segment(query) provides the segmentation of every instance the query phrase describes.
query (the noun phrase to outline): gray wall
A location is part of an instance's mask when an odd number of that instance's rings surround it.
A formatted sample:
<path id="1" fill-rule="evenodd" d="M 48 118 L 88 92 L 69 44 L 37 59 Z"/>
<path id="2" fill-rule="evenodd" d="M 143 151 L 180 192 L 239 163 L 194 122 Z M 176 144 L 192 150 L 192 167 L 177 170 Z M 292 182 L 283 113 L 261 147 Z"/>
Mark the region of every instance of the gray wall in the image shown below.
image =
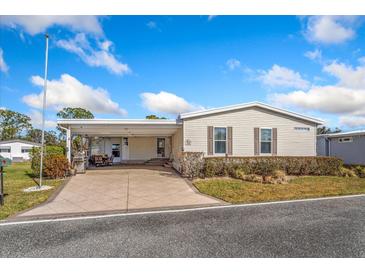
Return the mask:
<path id="1" fill-rule="evenodd" d="M 317 141 L 316 146 L 317 156 L 328 156 L 328 150 L 326 150 L 326 137 L 322 136 L 317 136 Z"/>
<path id="2" fill-rule="evenodd" d="M 365 165 L 365 136 L 353 136 L 353 142 L 345 143 L 339 143 L 338 140 L 340 138 L 331 138 L 330 147 L 330 152 L 331 156 L 337 157 L 343 159 L 346 164 L 358 164 Z"/>

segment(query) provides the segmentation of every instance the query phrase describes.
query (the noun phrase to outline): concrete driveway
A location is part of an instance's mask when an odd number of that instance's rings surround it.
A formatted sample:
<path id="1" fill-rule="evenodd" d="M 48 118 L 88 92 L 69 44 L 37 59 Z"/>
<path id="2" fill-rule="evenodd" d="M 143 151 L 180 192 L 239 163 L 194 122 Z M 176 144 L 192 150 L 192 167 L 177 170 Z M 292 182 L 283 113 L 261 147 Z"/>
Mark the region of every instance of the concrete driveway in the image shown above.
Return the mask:
<path id="1" fill-rule="evenodd" d="M 169 168 L 157 167 L 136 166 L 132 168 L 113 168 L 107 169 L 89 170 L 84 174 L 80 174 L 72 178 L 59 193 L 54 199 L 35 208 L 18 215 L 18 217 L 40 216 L 51 215 L 65 215 L 85 213 L 119 211 L 126 211 L 157 208 L 180 207 L 222 204 L 222 202 L 213 198 L 198 193 L 186 180 L 181 177 L 173 170 Z"/>

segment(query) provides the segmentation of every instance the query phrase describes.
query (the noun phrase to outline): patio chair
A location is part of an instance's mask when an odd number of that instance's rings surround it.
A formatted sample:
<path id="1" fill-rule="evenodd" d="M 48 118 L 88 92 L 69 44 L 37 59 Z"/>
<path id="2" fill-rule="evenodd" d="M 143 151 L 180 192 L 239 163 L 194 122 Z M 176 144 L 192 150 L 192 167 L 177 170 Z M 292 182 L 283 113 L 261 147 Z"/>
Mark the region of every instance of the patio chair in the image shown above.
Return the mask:
<path id="1" fill-rule="evenodd" d="M 114 157 L 112 154 L 108 159 L 108 156 L 105 160 L 105 164 L 107 165 L 111 165 L 109 166 L 113 165 L 113 161 Z"/>
<path id="2" fill-rule="evenodd" d="M 104 165 L 103 156 L 101 155 L 93 155 L 93 162 L 96 167 Z"/>

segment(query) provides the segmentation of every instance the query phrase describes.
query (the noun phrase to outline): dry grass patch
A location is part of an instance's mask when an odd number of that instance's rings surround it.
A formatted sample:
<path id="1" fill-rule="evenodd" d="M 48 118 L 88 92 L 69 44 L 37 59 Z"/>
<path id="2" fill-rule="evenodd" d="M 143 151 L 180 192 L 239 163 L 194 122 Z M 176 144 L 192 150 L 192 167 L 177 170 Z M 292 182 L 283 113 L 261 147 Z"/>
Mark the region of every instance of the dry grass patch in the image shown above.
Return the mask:
<path id="1" fill-rule="evenodd" d="M 16 213 L 32 207 L 46 201 L 49 197 L 57 188 L 61 184 L 62 180 L 52 180 L 43 182 L 45 185 L 54 186 L 52 189 L 44 191 L 27 193 L 23 192 L 23 189 L 34 186 L 36 185 L 34 181 L 31 176 L 31 170 L 30 163 L 27 162 L 23 163 L 14 163 L 10 166 L 4 168 L 4 182 L 5 202 L 4 206 L 0 206 L 0 220 L 8 217 Z"/>
<path id="2" fill-rule="evenodd" d="M 361 194 L 365 193 L 365 178 L 352 178 L 325 176 L 307 176 L 293 179 L 287 184 L 266 184 L 247 182 L 234 179 L 214 179 L 198 180 L 193 183 L 200 192 L 201 192 L 231 203 L 248 203 L 272 201 L 300 199 L 333 196 L 356 194 Z"/>

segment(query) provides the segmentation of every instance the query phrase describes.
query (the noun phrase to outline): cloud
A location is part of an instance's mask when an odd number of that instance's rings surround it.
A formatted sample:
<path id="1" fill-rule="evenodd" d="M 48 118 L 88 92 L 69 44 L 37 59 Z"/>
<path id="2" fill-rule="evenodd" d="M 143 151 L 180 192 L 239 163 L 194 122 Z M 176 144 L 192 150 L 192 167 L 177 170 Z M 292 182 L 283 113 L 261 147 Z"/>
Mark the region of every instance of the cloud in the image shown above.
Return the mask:
<path id="1" fill-rule="evenodd" d="M 127 64 L 124 64 L 117 60 L 111 51 L 111 48 L 113 44 L 110 40 L 96 41 L 96 50 L 92 47 L 88 39 L 84 33 L 78 33 L 73 39 L 65 40 L 58 40 L 56 43 L 57 46 L 77 55 L 88 65 L 92 67 L 101 67 L 105 68 L 112 73 L 120 75 L 127 74 L 131 72 L 131 70 Z"/>
<path id="2" fill-rule="evenodd" d="M 1 16 L 0 24 L 14 29 L 19 28 L 23 29 L 26 32 L 31 35 L 35 35 L 41 33 L 45 33 L 47 29 L 53 26 L 60 26 L 64 27 L 69 28 L 74 31 L 79 31 L 93 34 L 98 35 L 102 35 L 103 31 L 101 25 L 97 16 L 86 16 L 81 16 Z"/>
<path id="3" fill-rule="evenodd" d="M 37 128 L 41 128 L 42 126 L 42 114 L 40 111 L 32 109 L 29 115 L 31 119 L 31 124 L 32 122 L 33 127 Z M 56 121 L 50 120 L 45 120 L 45 128 L 55 128 L 57 125 Z"/>
<path id="4" fill-rule="evenodd" d="M 301 77 L 300 73 L 294 71 L 288 68 L 274 64 L 271 69 L 266 71 L 264 70 L 258 70 L 259 75 L 256 79 L 260 81 L 265 85 L 272 87 L 291 87 L 295 88 L 304 89 L 308 88 L 309 82 L 305 80 Z"/>
<path id="5" fill-rule="evenodd" d="M 349 66 L 342 63 L 334 62 L 330 63 L 332 64 L 326 65 L 323 69 L 324 71 L 334 76 L 339 79 L 339 85 L 341 86 L 358 89 L 359 88 L 365 89 L 365 66 L 359 66 L 355 68 Z"/>
<path id="6" fill-rule="evenodd" d="M 156 29 L 157 27 L 157 23 L 153 21 L 149 21 L 146 25 L 148 28 L 152 29 Z"/>
<path id="7" fill-rule="evenodd" d="M 5 61 L 3 55 L 3 51 L 1 47 L 0 50 L 0 71 L 5 72 L 3 73 L 7 73 L 9 69 L 9 68 Z"/>
<path id="8" fill-rule="evenodd" d="M 352 128 L 356 128 L 363 127 L 365 126 L 365 117 L 347 116 L 341 116 L 339 120 L 340 125 L 345 126 Z"/>
<path id="9" fill-rule="evenodd" d="M 188 102 L 183 98 L 171 93 L 163 91 L 158 92 L 160 93 L 154 93 L 146 92 L 141 94 L 140 96 L 142 100 L 142 105 L 150 111 L 154 112 L 172 114 L 177 115 L 181 113 L 202 109 L 204 108 Z"/>
<path id="10" fill-rule="evenodd" d="M 77 79 L 68 74 L 64 74 L 57 80 L 51 80 L 47 82 L 47 106 L 57 111 L 65 107 L 81 107 L 89 110 L 94 113 L 107 114 L 127 115 L 127 111 L 119 107 L 119 104 L 111 100 L 109 93 L 105 89 L 99 88 L 94 88 L 82 83 Z M 43 91 L 38 94 L 30 94 L 23 97 L 22 99 L 24 103 L 33 108 L 42 109 Z M 44 80 L 41 76 L 32 76 L 31 81 L 34 85 L 43 88 Z"/>
<path id="11" fill-rule="evenodd" d="M 354 38 L 356 34 L 355 29 L 354 29 L 357 22 L 357 17 L 353 16 L 310 16 L 307 21 L 305 35 L 308 40 L 312 42 L 327 44 L 338 44 L 343 43 Z"/>
<path id="12" fill-rule="evenodd" d="M 334 62 L 323 67 L 323 71 L 337 78 L 338 82 L 334 85 L 317 86 L 313 86 L 307 91 L 299 90 L 286 93 L 276 93 L 270 96 L 270 100 L 275 104 L 280 105 L 289 105 L 298 107 L 303 109 L 320 111 L 321 112 L 341 115 L 340 120 L 340 124 L 352 127 L 356 125 L 365 125 L 361 122 L 364 121 L 365 115 L 365 67 L 358 67 L 354 68 L 341 63 Z"/>
<path id="13" fill-rule="evenodd" d="M 226 64 L 229 70 L 235 70 L 235 69 L 240 67 L 241 65 L 240 61 L 234 58 L 230 58 L 232 59 L 227 60 Z"/>
<path id="14" fill-rule="evenodd" d="M 318 49 L 314 49 L 316 50 L 310 51 L 305 52 L 304 56 L 313 61 L 321 61 L 322 59 L 322 52 Z"/>

